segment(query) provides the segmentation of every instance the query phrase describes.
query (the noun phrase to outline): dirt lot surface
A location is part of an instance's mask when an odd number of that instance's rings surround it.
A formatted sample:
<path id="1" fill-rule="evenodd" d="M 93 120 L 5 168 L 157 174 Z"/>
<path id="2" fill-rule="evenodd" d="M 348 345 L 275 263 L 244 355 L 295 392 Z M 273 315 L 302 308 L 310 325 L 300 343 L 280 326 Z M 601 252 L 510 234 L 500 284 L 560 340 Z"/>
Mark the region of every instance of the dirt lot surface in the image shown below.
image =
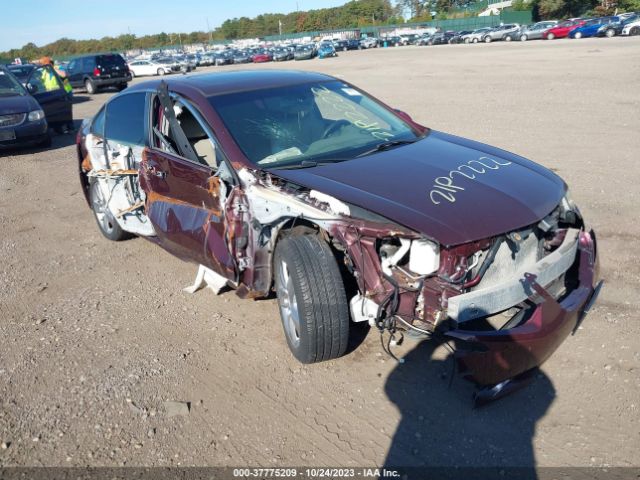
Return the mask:
<path id="1" fill-rule="evenodd" d="M 48 151 L 3 152 L 0 165 L 0 409 L 0 466 L 21 465 L 150 465 L 371 466 L 384 464 L 561 466 L 640 465 L 640 299 L 640 199 L 638 155 L 640 147 L 640 37 L 508 44 L 412 47 L 343 53 L 332 59 L 240 68 L 292 68 L 322 71 L 349 80 L 432 128 L 470 137 L 520 153 L 557 171 L 571 186 L 573 197 L 598 235 L 601 272 L 607 283 L 598 303 L 575 336 L 569 338 L 547 362 L 534 385 L 483 409 L 472 410 L 472 386 L 457 377 L 449 387 L 453 364 L 443 347 L 407 342 L 395 351 L 408 360 L 401 366 L 382 353 L 377 332 L 371 331 L 354 353 L 335 361 L 309 366 L 298 364 L 287 349 L 274 300 L 240 300 L 231 290 L 217 297 L 207 290 L 189 296 L 181 288 L 192 283 L 196 270 L 142 238 L 114 244 L 102 237 L 80 191 L 73 135 L 59 136 Z M 78 91 L 74 113 L 77 120 L 93 115 L 113 91 L 89 97 Z M 185 411 L 167 401 L 190 402 L 190 410 Z"/>

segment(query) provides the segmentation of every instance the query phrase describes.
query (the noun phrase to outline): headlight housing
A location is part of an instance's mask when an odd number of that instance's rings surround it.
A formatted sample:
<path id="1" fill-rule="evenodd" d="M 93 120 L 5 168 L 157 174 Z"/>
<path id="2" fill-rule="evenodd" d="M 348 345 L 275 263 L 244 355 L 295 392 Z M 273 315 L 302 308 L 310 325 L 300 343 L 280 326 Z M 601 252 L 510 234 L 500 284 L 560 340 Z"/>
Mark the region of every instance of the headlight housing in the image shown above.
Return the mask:
<path id="1" fill-rule="evenodd" d="M 29 112 L 28 117 L 28 121 L 32 122 L 36 122 L 44 119 L 45 117 L 44 111 L 39 109 Z"/>

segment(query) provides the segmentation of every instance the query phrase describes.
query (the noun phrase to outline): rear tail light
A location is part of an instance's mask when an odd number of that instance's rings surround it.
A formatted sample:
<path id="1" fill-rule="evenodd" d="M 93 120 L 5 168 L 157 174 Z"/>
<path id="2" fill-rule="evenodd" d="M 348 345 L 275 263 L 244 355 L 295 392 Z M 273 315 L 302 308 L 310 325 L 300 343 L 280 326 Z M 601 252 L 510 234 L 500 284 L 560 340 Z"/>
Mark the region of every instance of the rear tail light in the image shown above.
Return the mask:
<path id="1" fill-rule="evenodd" d="M 93 71 L 93 75 L 97 77 L 98 75 L 99 77 L 101 73 L 99 68 L 97 66 Z"/>

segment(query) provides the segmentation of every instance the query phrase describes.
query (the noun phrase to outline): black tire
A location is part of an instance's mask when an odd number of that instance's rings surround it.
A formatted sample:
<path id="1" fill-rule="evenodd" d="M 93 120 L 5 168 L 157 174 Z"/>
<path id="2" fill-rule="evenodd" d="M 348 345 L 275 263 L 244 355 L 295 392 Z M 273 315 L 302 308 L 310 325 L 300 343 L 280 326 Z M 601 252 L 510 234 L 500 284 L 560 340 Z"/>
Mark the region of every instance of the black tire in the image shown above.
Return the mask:
<path id="1" fill-rule="evenodd" d="M 632 36 L 636 36 L 640 35 L 640 27 L 634 27 L 630 30 L 629 35 Z"/>
<path id="2" fill-rule="evenodd" d="M 274 257 L 274 269 L 276 293 L 286 339 L 292 353 L 302 363 L 309 364 L 336 358 L 344 354 L 347 347 L 349 334 L 349 312 L 344 285 L 337 262 L 328 244 L 316 235 L 307 234 L 282 238 L 277 245 Z M 285 304 L 292 305 L 299 319 L 299 327 L 291 336 L 287 324 Z M 286 284 L 293 288 L 293 298 L 289 290 L 282 286 L 285 269 L 287 280 Z"/>
<path id="3" fill-rule="evenodd" d="M 85 89 L 87 93 L 87 94 L 92 95 L 96 93 L 97 89 L 94 83 L 91 79 L 86 79 L 85 82 Z"/>
<path id="4" fill-rule="evenodd" d="M 127 88 L 127 84 L 125 83 L 121 83 L 123 84 L 118 84 L 116 88 L 117 88 L 118 91 L 122 91 Z"/>
<path id="5" fill-rule="evenodd" d="M 160 76 L 164 76 L 166 72 L 165 71 L 163 68 L 158 68 L 157 71 L 157 75 Z"/>
<path id="6" fill-rule="evenodd" d="M 109 210 L 105 207 L 102 195 L 99 191 L 99 187 L 98 182 L 94 182 L 90 187 L 90 197 L 92 210 L 100 231 L 108 239 L 114 241 L 122 241 L 133 237 L 133 235 L 123 230 L 119 225 Z M 105 217 L 100 217 L 102 213 Z"/>

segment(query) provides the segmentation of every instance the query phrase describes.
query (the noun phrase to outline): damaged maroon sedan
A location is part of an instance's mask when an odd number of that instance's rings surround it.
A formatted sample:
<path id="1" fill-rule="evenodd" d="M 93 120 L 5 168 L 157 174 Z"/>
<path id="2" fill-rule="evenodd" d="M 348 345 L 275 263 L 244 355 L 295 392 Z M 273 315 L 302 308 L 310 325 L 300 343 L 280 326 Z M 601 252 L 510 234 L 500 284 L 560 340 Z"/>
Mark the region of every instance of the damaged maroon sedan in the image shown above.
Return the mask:
<path id="1" fill-rule="evenodd" d="M 114 241 L 136 235 L 151 239 L 176 256 L 199 265 L 196 281 L 189 291 L 208 286 L 217 292 L 229 285 L 240 297 L 263 298 L 275 290 L 287 342 L 296 359 L 306 364 L 340 357 L 346 350 L 351 322 L 367 322 L 391 339 L 402 333 L 454 343 L 459 366 L 465 375 L 496 397 L 512 379 L 521 379 L 543 362 L 577 326 L 599 292 L 595 234 L 587 229 L 562 180 L 552 172 L 517 155 L 484 144 L 428 129 L 342 80 L 316 73 L 272 71 L 264 72 L 228 72 L 141 83 L 113 97 L 78 133 L 78 151 L 82 186 L 102 234 Z"/>

